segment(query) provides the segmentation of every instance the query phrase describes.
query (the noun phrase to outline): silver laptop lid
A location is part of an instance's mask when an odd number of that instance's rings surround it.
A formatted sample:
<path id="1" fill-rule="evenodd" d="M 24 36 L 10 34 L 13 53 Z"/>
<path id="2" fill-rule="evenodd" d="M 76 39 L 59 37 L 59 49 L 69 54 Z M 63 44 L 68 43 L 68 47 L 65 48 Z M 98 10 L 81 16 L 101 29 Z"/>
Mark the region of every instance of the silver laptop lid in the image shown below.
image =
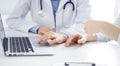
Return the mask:
<path id="1" fill-rule="evenodd" d="M 2 19 L 1 12 L 0 15 L 0 39 L 3 40 L 4 38 L 5 37 L 6 37 L 4 28 Z"/>

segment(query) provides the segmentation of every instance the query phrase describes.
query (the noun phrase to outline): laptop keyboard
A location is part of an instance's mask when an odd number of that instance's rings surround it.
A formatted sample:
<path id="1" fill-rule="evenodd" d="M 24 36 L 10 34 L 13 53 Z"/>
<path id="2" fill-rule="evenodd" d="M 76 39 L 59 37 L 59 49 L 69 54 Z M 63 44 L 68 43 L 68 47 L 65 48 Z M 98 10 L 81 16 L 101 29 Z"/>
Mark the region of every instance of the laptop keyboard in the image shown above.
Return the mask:
<path id="1" fill-rule="evenodd" d="M 33 52 L 34 52 L 33 48 L 30 42 L 28 37 L 10 37 L 8 38 L 4 38 L 3 42 L 4 48 L 5 53 L 6 52 L 15 53 L 23 53 L 26 52 L 24 53 L 28 52 L 26 53 Z"/>

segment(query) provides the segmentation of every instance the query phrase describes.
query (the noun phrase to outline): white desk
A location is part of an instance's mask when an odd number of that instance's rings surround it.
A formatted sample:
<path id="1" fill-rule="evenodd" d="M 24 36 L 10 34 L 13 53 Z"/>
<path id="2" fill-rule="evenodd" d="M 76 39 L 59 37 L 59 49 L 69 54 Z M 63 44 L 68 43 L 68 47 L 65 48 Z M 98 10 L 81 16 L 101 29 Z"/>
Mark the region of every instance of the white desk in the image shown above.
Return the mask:
<path id="1" fill-rule="evenodd" d="M 64 44 L 56 45 L 58 46 L 53 46 L 53 48 L 55 51 L 56 52 L 54 56 L 28 56 L 12 57 L 8 57 L 4 56 L 1 42 L 0 45 L 0 66 L 9 66 L 7 65 L 12 66 L 52 66 L 52 64 L 57 63 L 72 62 L 94 62 L 99 65 L 99 64 L 105 66 L 120 66 L 120 45 L 108 44 L 107 44 L 103 42 L 93 42 L 89 43 L 86 43 L 86 44 L 82 46 L 76 45 L 78 46 L 73 46 L 66 48 L 68 47 L 64 47 Z M 24 33 L 21 34 L 25 35 Z"/>
<path id="2" fill-rule="evenodd" d="M 93 43 L 89 43 L 83 46 L 73 46 L 68 48 L 64 47 L 64 44 L 58 45 L 59 46 L 54 46 L 54 51 L 55 49 L 56 53 L 54 56 L 29 56 L 13 57 L 5 57 L 3 53 L 2 46 L 0 46 L 0 66 L 9 66 L 7 65 L 14 66 L 51 66 L 51 64 L 55 63 L 70 62 L 94 62 L 99 65 L 100 64 L 110 66 L 118 66 L 120 65 L 119 60 L 120 62 L 120 46 L 118 47 L 117 45 L 103 44 L 105 43 L 95 42 Z"/>

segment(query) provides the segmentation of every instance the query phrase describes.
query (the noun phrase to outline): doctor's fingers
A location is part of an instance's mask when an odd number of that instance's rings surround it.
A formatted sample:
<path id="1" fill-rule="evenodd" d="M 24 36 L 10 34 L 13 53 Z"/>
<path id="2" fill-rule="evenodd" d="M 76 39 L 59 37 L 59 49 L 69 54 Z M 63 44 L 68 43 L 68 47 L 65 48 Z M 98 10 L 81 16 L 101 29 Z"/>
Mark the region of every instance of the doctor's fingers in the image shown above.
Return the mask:
<path id="1" fill-rule="evenodd" d="M 65 40 L 63 39 L 55 39 L 53 40 L 49 42 L 48 42 L 50 46 L 63 43 Z"/>
<path id="2" fill-rule="evenodd" d="M 51 31 L 48 31 L 50 32 L 46 32 L 44 35 L 43 34 L 39 40 L 39 42 L 44 41 L 48 39 L 52 39 L 56 36 L 54 36 L 55 33 Z"/>
<path id="3" fill-rule="evenodd" d="M 38 41 L 39 44 L 44 41 L 51 39 L 54 39 L 55 37 L 51 35 L 46 35 L 48 36 L 42 36 Z"/>

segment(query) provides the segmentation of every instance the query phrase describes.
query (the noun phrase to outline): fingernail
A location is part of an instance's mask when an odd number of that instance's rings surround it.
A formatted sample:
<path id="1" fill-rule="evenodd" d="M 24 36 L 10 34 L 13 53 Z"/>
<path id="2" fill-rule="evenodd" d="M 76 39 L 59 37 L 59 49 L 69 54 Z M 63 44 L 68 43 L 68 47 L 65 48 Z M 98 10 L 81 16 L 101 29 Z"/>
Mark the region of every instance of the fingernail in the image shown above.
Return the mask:
<path id="1" fill-rule="evenodd" d="M 44 32 L 40 32 L 40 35 L 44 35 Z"/>
<path id="2" fill-rule="evenodd" d="M 78 44 L 82 43 L 81 42 L 81 40 L 78 40 Z"/>
<path id="3" fill-rule="evenodd" d="M 64 45 L 67 47 L 70 45 L 68 44 Z"/>

